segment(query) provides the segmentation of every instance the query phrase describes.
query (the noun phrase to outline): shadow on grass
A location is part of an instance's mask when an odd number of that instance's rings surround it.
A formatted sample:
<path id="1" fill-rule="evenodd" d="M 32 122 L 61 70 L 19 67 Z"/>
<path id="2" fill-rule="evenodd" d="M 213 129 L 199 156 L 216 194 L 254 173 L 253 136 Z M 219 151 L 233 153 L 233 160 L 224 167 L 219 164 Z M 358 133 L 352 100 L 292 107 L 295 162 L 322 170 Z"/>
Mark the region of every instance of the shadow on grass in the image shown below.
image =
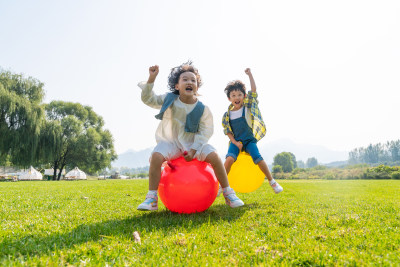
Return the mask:
<path id="1" fill-rule="evenodd" d="M 233 222 L 240 218 L 247 210 L 258 207 L 257 204 L 246 205 L 242 207 L 233 209 L 228 207 L 224 204 L 210 206 L 208 210 L 200 213 L 186 214 L 177 214 L 164 209 L 158 211 L 148 212 L 141 212 L 137 211 L 133 216 L 122 219 L 112 220 L 90 224 L 82 224 L 69 232 L 60 234 L 56 233 L 46 236 L 38 236 L 30 235 L 17 239 L 11 237 L 7 237 L 2 240 L 0 244 L 0 258 L 4 258 L 23 256 L 33 256 L 55 252 L 56 250 L 73 248 L 76 245 L 92 241 L 100 241 L 104 238 L 115 237 L 133 239 L 133 232 L 137 230 L 140 234 L 162 231 L 164 235 L 168 235 L 177 231 L 189 231 L 200 227 L 205 224 L 211 226 L 223 222 Z"/>

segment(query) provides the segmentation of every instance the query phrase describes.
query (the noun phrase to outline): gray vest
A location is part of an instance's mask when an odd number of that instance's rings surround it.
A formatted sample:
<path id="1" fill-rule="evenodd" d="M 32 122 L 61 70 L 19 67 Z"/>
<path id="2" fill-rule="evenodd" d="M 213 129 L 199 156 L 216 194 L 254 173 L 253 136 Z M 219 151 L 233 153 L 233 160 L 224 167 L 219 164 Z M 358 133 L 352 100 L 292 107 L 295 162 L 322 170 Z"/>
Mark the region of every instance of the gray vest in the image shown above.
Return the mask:
<path id="1" fill-rule="evenodd" d="M 196 133 L 199 129 L 199 125 L 201 117 L 203 114 L 205 107 L 203 103 L 199 101 L 197 101 L 197 103 L 193 110 L 186 116 L 185 131 L 186 132 Z M 168 109 L 179 96 L 179 95 L 174 94 L 172 93 L 168 93 L 161 108 L 159 113 L 155 117 L 160 120 L 162 120 L 164 112 Z"/>

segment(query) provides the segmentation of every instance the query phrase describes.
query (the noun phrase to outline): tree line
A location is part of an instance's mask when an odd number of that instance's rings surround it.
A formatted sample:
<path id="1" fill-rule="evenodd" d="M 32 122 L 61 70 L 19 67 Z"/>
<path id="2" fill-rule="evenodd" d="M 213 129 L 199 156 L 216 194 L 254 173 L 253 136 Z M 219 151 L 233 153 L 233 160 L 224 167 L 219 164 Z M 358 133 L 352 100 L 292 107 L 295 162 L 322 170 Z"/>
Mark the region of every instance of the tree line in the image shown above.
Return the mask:
<path id="1" fill-rule="evenodd" d="M 371 144 L 366 147 L 362 147 L 356 148 L 349 152 L 349 157 L 346 165 L 351 165 L 364 164 L 376 166 L 381 165 L 387 165 L 391 166 L 400 165 L 400 140 L 396 140 L 394 141 L 389 141 L 385 143 Z M 313 157 L 307 159 L 306 164 L 302 161 L 296 161 L 296 158 L 294 154 L 290 152 L 282 152 L 275 155 L 273 159 L 273 173 L 289 173 L 293 171 L 297 168 L 315 168 L 318 164 L 317 158 Z M 370 174 L 366 173 L 365 177 L 369 177 Z M 397 168 L 395 175 L 397 178 Z"/>
<path id="2" fill-rule="evenodd" d="M 0 165 L 10 165 L 28 167 L 32 165 L 54 168 L 53 180 L 59 180 L 63 169 L 77 166 L 85 172 L 93 173 L 110 166 L 112 160 L 116 159 L 117 155 L 114 150 L 113 138 L 109 130 L 103 128 L 104 124 L 103 118 L 94 112 L 91 107 L 76 103 L 61 101 L 53 101 L 47 104 L 42 102 L 45 95 L 43 82 L 31 77 L 26 78 L 23 74 L 17 74 L 0 69 Z M 60 171 L 57 177 L 56 172 L 58 168 Z"/>
<path id="3" fill-rule="evenodd" d="M 349 153 L 349 161 L 348 159 L 349 164 L 356 164 L 360 163 L 373 164 L 400 165 L 400 140 L 393 141 L 389 141 L 383 144 L 381 143 L 375 144 L 371 144 L 366 147 L 360 147 L 353 150 Z"/>

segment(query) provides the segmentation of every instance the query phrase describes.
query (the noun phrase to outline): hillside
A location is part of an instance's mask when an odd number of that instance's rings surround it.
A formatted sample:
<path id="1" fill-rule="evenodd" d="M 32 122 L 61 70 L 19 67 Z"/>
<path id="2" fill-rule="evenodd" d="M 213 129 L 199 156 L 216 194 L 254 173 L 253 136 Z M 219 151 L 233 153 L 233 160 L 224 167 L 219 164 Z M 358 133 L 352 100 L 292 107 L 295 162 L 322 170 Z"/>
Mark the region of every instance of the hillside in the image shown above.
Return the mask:
<path id="1" fill-rule="evenodd" d="M 297 160 L 302 160 L 306 162 L 308 158 L 313 157 L 317 158 L 318 162 L 324 164 L 330 164 L 334 162 L 343 162 L 347 160 L 348 156 L 348 151 L 337 151 L 329 149 L 323 146 L 306 144 L 299 144 L 287 139 L 283 139 L 263 144 L 259 148 L 261 153 L 269 165 L 273 162 L 273 157 L 277 154 L 284 151 L 291 152 L 295 155 Z M 129 150 L 119 155 L 117 160 L 112 163 L 112 166 L 118 168 L 122 167 L 135 168 L 147 166 L 149 165 L 149 159 L 153 148 L 151 147 L 146 149 L 138 151 L 133 150 Z M 219 152 L 220 156 L 223 157 L 224 153 Z"/>

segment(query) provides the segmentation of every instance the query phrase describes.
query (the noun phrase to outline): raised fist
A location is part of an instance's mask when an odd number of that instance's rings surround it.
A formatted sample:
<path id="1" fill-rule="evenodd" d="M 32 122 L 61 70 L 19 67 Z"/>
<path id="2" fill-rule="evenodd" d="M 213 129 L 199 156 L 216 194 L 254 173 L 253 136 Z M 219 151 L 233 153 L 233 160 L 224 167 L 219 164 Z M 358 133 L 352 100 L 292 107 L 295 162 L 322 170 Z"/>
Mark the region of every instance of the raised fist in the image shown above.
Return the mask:
<path id="1" fill-rule="evenodd" d="M 154 77 L 158 75 L 159 71 L 159 67 L 158 65 L 154 65 L 154 66 L 149 67 L 149 72 L 150 76 Z"/>
<path id="2" fill-rule="evenodd" d="M 246 74 L 249 75 L 251 74 L 251 72 L 250 68 L 246 68 L 245 71 Z"/>

